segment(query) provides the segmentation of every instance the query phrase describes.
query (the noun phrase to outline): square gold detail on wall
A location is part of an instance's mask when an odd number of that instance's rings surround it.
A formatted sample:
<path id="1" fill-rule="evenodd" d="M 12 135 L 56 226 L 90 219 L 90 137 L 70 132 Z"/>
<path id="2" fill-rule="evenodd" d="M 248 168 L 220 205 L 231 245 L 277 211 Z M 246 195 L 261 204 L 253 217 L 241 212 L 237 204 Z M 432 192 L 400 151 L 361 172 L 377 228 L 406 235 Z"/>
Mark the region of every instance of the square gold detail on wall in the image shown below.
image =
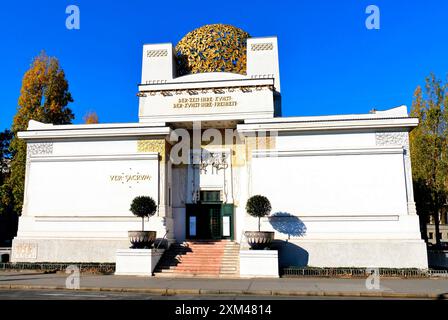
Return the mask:
<path id="1" fill-rule="evenodd" d="M 163 162 L 165 159 L 166 153 L 165 155 L 166 147 L 166 141 L 163 139 L 154 139 L 150 140 L 138 140 L 137 143 L 137 152 L 140 153 L 154 152 L 158 152 Z"/>

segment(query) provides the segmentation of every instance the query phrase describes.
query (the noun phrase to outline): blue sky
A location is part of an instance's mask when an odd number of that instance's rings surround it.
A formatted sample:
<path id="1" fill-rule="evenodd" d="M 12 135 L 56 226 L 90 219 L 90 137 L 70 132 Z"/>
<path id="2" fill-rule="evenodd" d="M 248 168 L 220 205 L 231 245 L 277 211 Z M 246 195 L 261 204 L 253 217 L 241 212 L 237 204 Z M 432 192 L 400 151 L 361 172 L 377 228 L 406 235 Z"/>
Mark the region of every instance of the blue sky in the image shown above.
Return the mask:
<path id="1" fill-rule="evenodd" d="M 142 44 L 146 43 L 177 42 L 188 32 L 204 24 L 219 23 L 232 24 L 245 30 L 253 36 L 278 36 L 282 90 L 283 116 L 365 113 L 373 108 L 385 109 L 404 104 L 410 106 L 414 89 L 432 71 L 444 79 L 448 72 L 448 0 L 409 1 L 405 0 L 365 0 L 229 1 L 145 1 L 141 0 L 113 1 L 56 0 L 26 1 L 17 2 L 2 2 L 0 8 L 1 49 L 0 54 L 0 129 L 9 127 L 16 110 L 22 77 L 34 57 L 43 49 L 50 55 L 57 57 L 66 73 L 75 102 L 69 105 L 76 115 L 75 123 L 81 123 L 83 115 L 91 109 L 97 112 L 101 122 L 138 122 L 137 85 L 140 81 Z M 69 30 L 65 28 L 66 8 L 70 4 L 78 5 L 81 13 L 81 30 Z M 378 5 L 381 13 L 381 30 L 369 30 L 365 27 L 366 7 L 371 4 Z"/>

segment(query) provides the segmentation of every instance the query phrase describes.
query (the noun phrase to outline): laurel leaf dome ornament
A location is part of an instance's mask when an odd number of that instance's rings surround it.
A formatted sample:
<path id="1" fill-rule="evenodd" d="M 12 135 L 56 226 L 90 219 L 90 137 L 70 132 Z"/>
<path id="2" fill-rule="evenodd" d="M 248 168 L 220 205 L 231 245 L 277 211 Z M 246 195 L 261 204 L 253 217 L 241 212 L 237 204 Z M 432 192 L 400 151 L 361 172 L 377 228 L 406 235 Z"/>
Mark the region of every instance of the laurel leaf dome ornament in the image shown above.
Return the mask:
<path id="1" fill-rule="evenodd" d="M 177 72 L 178 76 L 189 74 L 211 72 L 228 72 L 242 74 L 246 74 L 246 57 L 247 39 L 251 36 L 243 30 L 230 25 L 220 24 L 213 24 L 203 26 L 192 31 L 183 37 L 175 47 L 177 60 Z"/>

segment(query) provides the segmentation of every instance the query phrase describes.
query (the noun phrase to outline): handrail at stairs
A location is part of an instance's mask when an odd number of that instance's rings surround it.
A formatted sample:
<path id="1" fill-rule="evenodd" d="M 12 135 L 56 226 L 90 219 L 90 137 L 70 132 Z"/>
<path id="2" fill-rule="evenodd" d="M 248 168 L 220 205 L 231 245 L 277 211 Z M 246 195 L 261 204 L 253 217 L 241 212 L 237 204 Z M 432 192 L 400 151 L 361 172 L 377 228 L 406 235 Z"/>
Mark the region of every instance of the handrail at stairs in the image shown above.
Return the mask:
<path id="1" fill-rule="evenodd" d="M 159 249 L 160 245 L 165 239 L 167 235 L 169 232 L 169 230 L 167 229 L 165 234 L 162 239 L 158 242 L 157 247 L 154 249 L 157 251 Z"/>

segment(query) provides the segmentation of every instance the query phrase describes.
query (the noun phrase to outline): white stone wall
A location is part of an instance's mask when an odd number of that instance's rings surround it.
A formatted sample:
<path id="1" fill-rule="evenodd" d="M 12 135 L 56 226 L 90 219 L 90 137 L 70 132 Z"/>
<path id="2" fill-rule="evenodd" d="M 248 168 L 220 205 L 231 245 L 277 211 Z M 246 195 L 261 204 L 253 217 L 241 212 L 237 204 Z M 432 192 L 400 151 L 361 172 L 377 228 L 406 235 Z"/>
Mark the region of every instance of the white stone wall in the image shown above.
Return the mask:
<path id="1" fill-rule="evenodd" d="M 403 162 L 403 151 L 399 149 L 390 149 L 374 148 L 362 149 L 336 149 L 321 151 L 311 151 L 305 150 L 284 152 L 279 152 L 277 157 L 269 157 L 271 153 L 259 154 L 253 159 L 251 187 L 253 194 L 266 194 L 271 200 L 274 212 L 285 212 L 299 216 L 375 215 L 402 215 L 407 213 L 406 189 Z"/>
<path id="2" fill-rule="evenodd" d="M 276 37 L 262 37 L 258 38 L 247 38 L 247 76 L 253 78 L 274 78 L 274 85 L 277 92 L 281 92 L 280 83 L 280 77 L 278 53 L 278 45 Z"/>
<path id="3" fill-rule="evenodd" d="M 174 50 L 172 44 L 146 44 L 143 46 L 142 67 L 142 71 L 141 84 L 150 84 L 165 83 L 172 80 L 175 76 Z"/>
<path id="4" fill-rule="evenodd" d="M 135 156 L 96 157 L 62 158 L 45 158 L 33 159 L 29 165 L 29 173 L 27 183 L 26 205 L 25 216 L 38 216 L 42 215 L 53 216 L 128 216 L 130 203 L 134 197 L 141 195 L 148 195 L 157 201 L 158 197 L 159 165 L 156 155 Z"/>
<path id="5" fill-rule="evenodd" d="M 273 79 L 243 79 L 224 81 L 201 80 L 203 75 L 190 75 L 190 82 L 184 82 L 178 85 L 163 84 L 157 85 L 140 85 L 142 95 L 139 99 L 139 118 L 142 123 L 163 121 L 167 122 L 184 121 L 187 116 L 190 121 L 216 121 L 252 118 L 271 118 L 274 112 L 273 89 Z"/>
<path id="6" fill-rule="evenodd" d="M 92 140 L 59 140 L 48 139 L 44 142 L 28 142 L 27 166 L 24 205 L 17 235 L 13 242 L 13 250 L 12 261 L 45 262 L 114 262 L 115 249 L 129 247 L 128 231 L 142 229 L 142 218 L 135 217 L 129 210 L 132 199 L 137 196 L 146 195 L 153 197 L 159 205 L 159 211 L 152 217 L 145 220 L 145 230 L 154 230 L 158 232 L 158 237 L 162 238 L 171 222 L 171 213 L 161 202 L 161 194 L 165 184 L 161 184 L 159 156 L 158 152 L 138 152 L 138 139 L 126 138 L 111 138 Z"/>
<path id="7" fill-rule="evenodd" d="M 409 207 L 409 202 L 413 202 L 408 142 L 407 132 L 349 132 L 281 133 L 276 140 L 276 150 L 256 150 L 252 152 L 248 183 L 249 195 L 262 194 L 270 199 L 273 209 L 271 214 L 283 217 L 262 218 L 262 230 L 275 231 L 282 266 L 293 265 L 327 267 L 373 266 L 384 267 L 408 267 L 427 268 L 426 246 L 420 237 L 418 216 Z M 257 220 L 245 213 L 244 230 L 257 230 Z"/>

